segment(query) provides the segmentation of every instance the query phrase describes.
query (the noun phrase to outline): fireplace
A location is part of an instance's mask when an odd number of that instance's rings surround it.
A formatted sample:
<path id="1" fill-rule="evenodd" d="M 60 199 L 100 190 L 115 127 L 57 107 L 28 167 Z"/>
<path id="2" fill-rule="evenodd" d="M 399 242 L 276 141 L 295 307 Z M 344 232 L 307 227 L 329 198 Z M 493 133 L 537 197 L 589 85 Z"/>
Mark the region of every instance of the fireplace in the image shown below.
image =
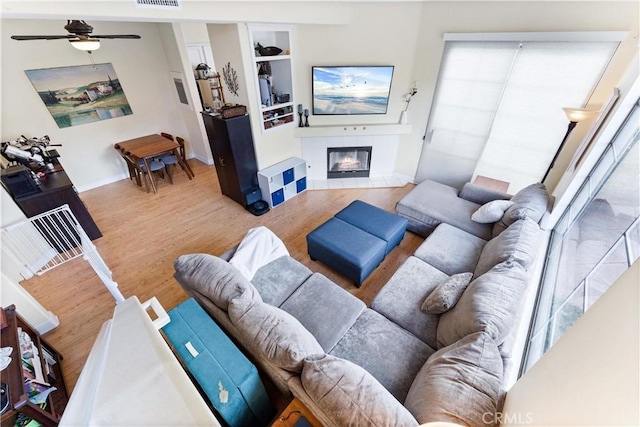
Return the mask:
<path id="1" fill-rule="evenodd" d="M 327 147 L 327 178 L 340 178 L 363 177 L 369 177 L 370 171 L 372 150 L 372 146 L 360 146 L 358 147 Z"/>

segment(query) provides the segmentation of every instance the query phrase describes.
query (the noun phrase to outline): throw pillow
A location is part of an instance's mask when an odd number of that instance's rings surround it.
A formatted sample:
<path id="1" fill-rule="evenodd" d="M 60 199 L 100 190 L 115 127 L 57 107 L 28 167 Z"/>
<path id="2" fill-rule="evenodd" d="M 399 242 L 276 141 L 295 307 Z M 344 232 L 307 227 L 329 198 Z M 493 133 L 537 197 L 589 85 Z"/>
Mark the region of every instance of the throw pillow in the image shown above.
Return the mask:
<path id="1" fill-rule="evenodd" d="M 438 322 L 437 333 L 438 348 L 446 347 L 474 332 L 485 332 L 498 344 L 502 344 L 507 336 L 511 331 L 519 318 L 520 304 L 527 285 L 527 274 L 519 263 L 509 260 L 495 266 L 489 271 L 471 282 L 454 308 L 442 314 Z"/>
<path id="2" fill-rule="evenodd" d="M 427 297 L 424 301 L 421 307 L 422 311 L 429 314 L 440 314 L 445 312 L 452 308 L 458 301 L 471 280 L 473 273 L 469 272 L 452 275 L 437 286 Z"/>
<path id="3" fill-rule="evenodd" d="M 330 355 L 325 355 L 319 358 L 310 358 L 304 361 L 304 365 L 301 376 L 302 385 L 309 396 L 325 413 L 333 419 L 334 425 L 349 426 L 418 426 L 417 422 L 405 407 L 368 372 L 361 367 L 347 360 Z"/>
<path id="4" fill-rule="evenodd" d="M 509 200 L 494 200 L 483 205 L 477 210 L 472 214 L 471 218 L 474 222 L 481 223 L 494 223 L 502 218 L 506 210 L 513 205 L 513 202 Z"/>
<path id="5" fill-rule="evenodd" d="M 261 297 L 255 287 L 234 267 L 222 259 L 208 254 L 186 254 L 178 257 L 174 263 L 175 272 L 174 277 L 190 296 L 195 296 L 199 301 L 201 297 L 208 299 L 221 309 L 227 311 L 230 300 L 240 297 L 245 297 L 251 300 L 256 299 L 261 301 Z"/>
<path id="6" fill-rule="evenodd" d="M 479 426 L 493 425 L 496 419 L 495 415 L 502 398 L 501 386 L 503 373 L 503 364 L 499 349 L 494 341 L 484 331 L 467 336 L 451 345 L 436 352 L 425 363 L 412 384 L 404 404 L 420 423 L 427 423 L 437 421 L 444 421 L 460 425 Z"/>
<path id="7" fill-rule="evenodd" d="M 529 218 L 538 223 L 547 210 L 550 202 L 550 196 L 546 189 L 545 184 L 537 183 L 528 186 L 517 192 L 511 199 L 513 203 L 505 212 L 502 218 L 493 225 L 492 235 L 495 237 L 507 228 L 511 224 L 519 219 Z"/>
<path id="8" fill-rule="evenodd" d="M 300 372 L 305 358 L 313 356 L 323 355 L 324 351 L 316 339 L 298 320 L 288 313 L 276 307 L 257 301 L 252 301 L 245 298 L 236 298 L 229 303 L 229 316 L 231 321 L 238 329 L 243 336 L 242 341 L 254 350 L 252 353 L 260 354 L 274 365 L 291 372 Z"/>

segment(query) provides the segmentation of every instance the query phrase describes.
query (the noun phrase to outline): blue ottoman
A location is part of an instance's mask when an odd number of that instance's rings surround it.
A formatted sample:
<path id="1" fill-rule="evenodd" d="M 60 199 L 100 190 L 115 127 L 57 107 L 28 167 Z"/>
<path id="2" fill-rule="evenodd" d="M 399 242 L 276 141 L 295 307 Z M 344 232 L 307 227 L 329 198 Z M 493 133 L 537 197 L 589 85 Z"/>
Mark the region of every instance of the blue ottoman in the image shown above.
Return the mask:
<path id="1" fill-rule="evenodd" d="M 312 260 L 318 260 L 331 267 L 355 282 L 356 286 L 360 285 L 380 263 L 385 258 L 387 242 L 349 223 L 334 217 L 318 227 L 306 236 L 308 248 L 308 253 Z"/>
<path id="2" fill-rule="evenodd" d="M 391 250 L 401 242 L 405 233 L 408 221 L 404 218 L 359 200 L 356 200 L 335 215 L 335 217 L 351 224 L 385 241 L 386 243 L 385 256 L 391 252 Z"/>

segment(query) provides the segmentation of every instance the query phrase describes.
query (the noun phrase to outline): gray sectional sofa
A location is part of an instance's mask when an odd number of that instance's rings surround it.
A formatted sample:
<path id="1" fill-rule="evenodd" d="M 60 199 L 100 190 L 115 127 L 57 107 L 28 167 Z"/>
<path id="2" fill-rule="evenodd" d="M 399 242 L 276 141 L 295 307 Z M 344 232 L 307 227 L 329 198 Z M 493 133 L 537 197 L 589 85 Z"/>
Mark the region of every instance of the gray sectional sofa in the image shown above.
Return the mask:
<path id="1" fill-rule="evenodd" d="M 538 222 L 546 210 L 548 195 L 537 185 L 520 192 L 500 220 L 507 229 L 492 225 L 498 234 L 479 237 L 454 224 L 441 221 L 414 254 L 406 260 L 380 292 L 369 307 L 321 274 L 313 272 L 291 257 L 284 256 L 261 267 L 249 282 L 228 261 L 233 252 L 218 257 L 206 254 L 183 255 L 175 261 L 175 278 L 247 352 L 281 391 L 295 395 L 327 426 L 360 425 L 411 426 L 433 421 L 444 421 L 469 425 L 493 425 L 504 394 L 503 373 L 505 363 L 509 363 L 512 330 L 519 316 L 519 308 L 542 237 Z"/>

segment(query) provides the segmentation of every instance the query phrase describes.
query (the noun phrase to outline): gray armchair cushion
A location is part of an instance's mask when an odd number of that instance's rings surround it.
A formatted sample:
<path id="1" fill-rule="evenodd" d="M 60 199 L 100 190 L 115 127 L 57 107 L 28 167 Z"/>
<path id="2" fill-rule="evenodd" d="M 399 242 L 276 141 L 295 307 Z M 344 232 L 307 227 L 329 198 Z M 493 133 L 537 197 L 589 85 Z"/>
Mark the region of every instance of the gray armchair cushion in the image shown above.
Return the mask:
<path id="1" fill-rule="evenodd" d="M 291 372 L 301 372 L 303 361 L 307 357 L 323 355 L 324 351 L 313 335 L 304 328 L 297 319 L 280 309 L 258 301 L 252 301 L 236 297 L 229 305 L 229 318 L 243 336 L 241 340 L 248 343 L 253 353 L 260 355 L 276 366 Z"/>
<path id="2" fill-rule="evenodd" d="M 536 257 L 538 248 L 541 242 L 541 231 L 537 223 L 531 219 L 526 218 L 517 221 L 512 224 L 503 232 L 489 241 L 484 247 L 478 260 L 474 273 L 474 277 L 478 277 L 485 273 L 498 263 L 503 262 L 509 259 L 520 264 L 527 271 Z"/>
<path id="3" fill-rule="evenodd" d="M 480 205 L 465 199 L 458 197 L 458 192 L 456 188 L 430 180 L 425 180 L 419 184 L 399 201 L 396 206 L 397 213 L 408 219 L 410 223 L 422 223 L 427 224 L 431 230 L 441 223 L 447 223 L 487 240 L 491 237 L 492 226 L 488 224 L 481 224 L 471 221 L 471 214 L 480 207 Z"/>
<path id="4" fill-rule="evenodd" d="M 436 333 L 438 322 L 440 316 L 426 313 L 421 311 L 421 306 L 427 296 L 433 292 L 439 284 L 445 281 L 448 276 L 425 262 L 411 255 L 398 269 L 372 302 L 371 308 L 411 333 L 433 348 L 437 347 Z"/>
<path id="5" fill-rule="evenodd" d="M 258 270 L 251 281 L 260 294 L 264 302 L 274 306 L 278 307 L 306 280 L 310 277 L 312 273 L 306 266 L 289 256 L 283 256 L 265 265 Z"/>
<path id="6" fill-rule="evenodd" d="M 437 331 L 438 348 L 446 347 L 472 333 L 485 331 L 498 345 L 502 343 L 517 320 L 518 313 L 526 285 L 526 273 L 520 264 L 510 261 L 506 261 L 495 266 L 489 271 L 471 282 L 456 305 L 450 310 L 440 315 Z"/>
<path id="7" fill-rule="evenodd" d="M 497 419 L 495 415 L 502 395 L 501 386 L 503 374 L 503 366 L 500 353 L 494 341 L 486 333 L 480 332 L 465 337 L 457 342 L 434 353 L 425 364 L 416 377 L 405 400 L 405 406 L 421 424 L 438 421 L 473 426 L 493 425 Z"/>
<path id="8" fill-rule="evenodd" d="M 474 271 L 482 250 L 487 241 L 467 232 L 448 224 L 442 223 L 435 228 L 435 229 L 418 248 L 413 255 L 448 275 L 452 275 L 464 272 Z"/>
<path id="9" fill-rule="evenodd" d="M 473 202 L 482 205 L 494 200 L 509 200 L 512 196 L 506 193 L 501 192 L 476 184 L 467 181 L 460 192 L 459 197 Z"/>
<path id="10" fill-rule="evenodd" d="M 506 229 L 510 225 L 519 219 L 530 218 L 538 224 L 542 217 L 548 210 L 550 203 L 550 196 L 543 183 L 536 183 L 528 186 L 516 193 L 511 199 L 513 205 L 506 210 L 501 220 L 495 223 L 493 227 L 492 235 L 496 236 Z"/>
<path id="11" fill-rule="evenodd" d="M 189 295 L 197 294 L 207 298 L 220 308 L 226 311 L 231 300 L 242 296 L 252 300 L 256 299 L 261 301 L 260 295 L 253 285 L 233 266 L 220 258 L 207 254 L 189 254 L 178 257 L 174 263 L 174 277 Z"/>
<path id="12" fill-rule="evenodd" d="M 450 277 L 436 287 L 434 291 L 430 293 L 421 306 L 421 310 L 426 313 L 433 314 L 441 314 L 451 309 L 458 301 L 471 280 L 473 273 L 468 272 L 456 274 Z"/>
<path id="13" fill-rule="evenodd" d="M 295 317 L 309 332 L 313 334 L 325 351 L 329 352 L 349 328 L 350 328 L 366 307 L 363 302 L 319 273 L 315 273 L 310 277 L 279 307 Z"/>
<path id="14" fill-rule="evenodd" d="M 395 398 L 402 402 L 405 398 L 413 380 L 424 363 L 434 350 L 412 334 L 371 309 L 365 309 L 361 315 L 333 349 L 330 354 L 350 361 L 364 368 L 380 382 Z"/>
<path id="15" fill-rule="evenodd" d="M 417 422 L 407 409 L 383 387 L 377 380 L 361 367 L 349 361 L 329 355 L 319 358 L 305 360 L 301 376 L 301 382 L 306 392 L 323 411 L 334 419 L 335 425 L 346 426 L 418 426 Z"/>

